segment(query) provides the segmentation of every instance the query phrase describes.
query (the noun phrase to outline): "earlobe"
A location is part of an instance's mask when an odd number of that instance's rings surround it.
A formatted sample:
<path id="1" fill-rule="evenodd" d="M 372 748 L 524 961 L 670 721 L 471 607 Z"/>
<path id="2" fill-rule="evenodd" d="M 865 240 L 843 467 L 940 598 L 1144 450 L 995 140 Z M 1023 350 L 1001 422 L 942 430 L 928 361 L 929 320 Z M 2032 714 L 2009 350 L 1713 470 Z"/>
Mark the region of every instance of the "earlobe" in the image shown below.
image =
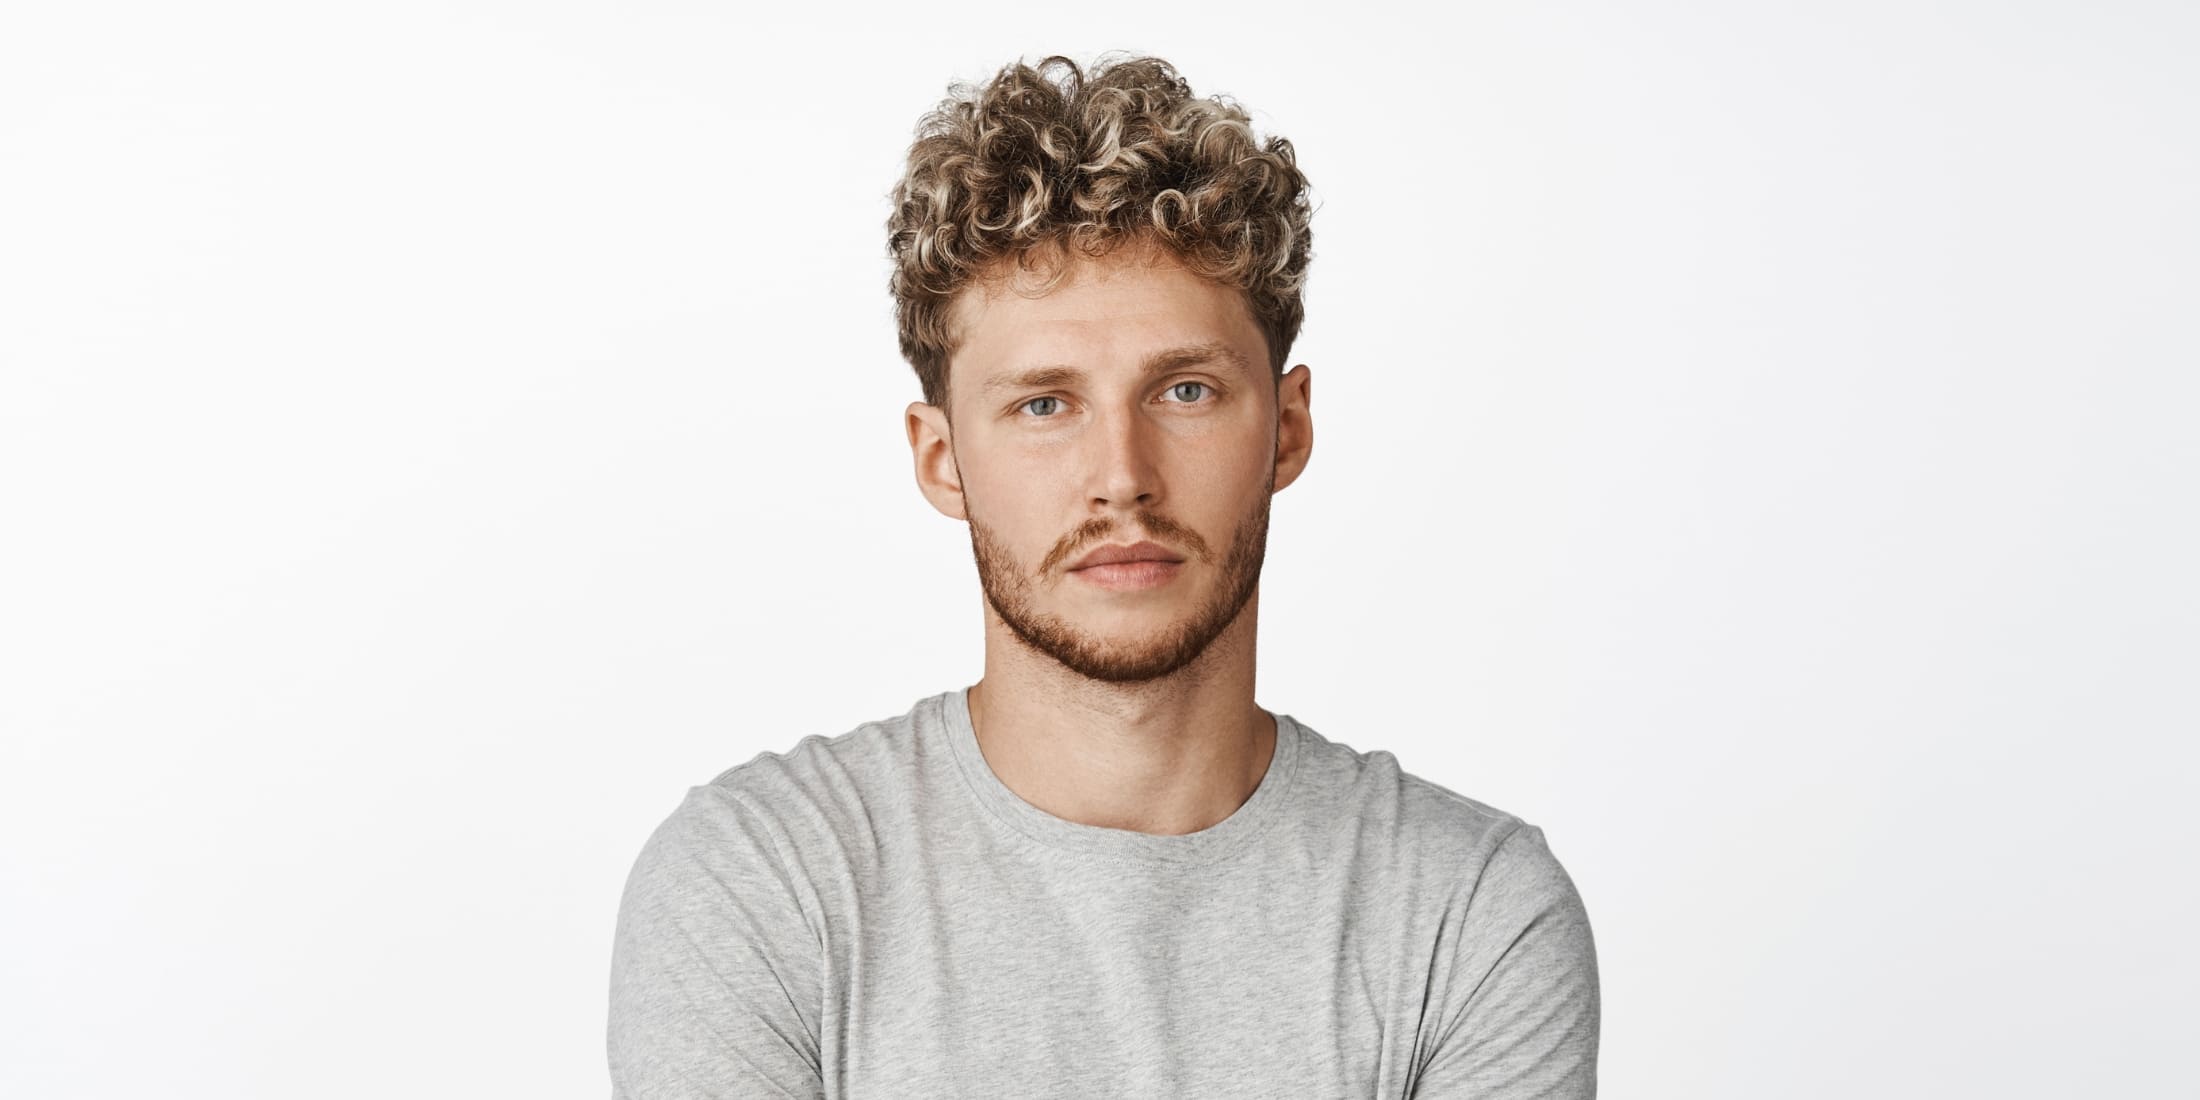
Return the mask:
<path id="1" fill-rule="evenodd" d="M 920 491 L 937 511 L 953 519 L 966 520 L 960 477 L 952 444 L 951 430 L 940 408 L 921 402 L 912 402 L 905 411 L 905 427 L 911 446 L 915 477 Z"/>

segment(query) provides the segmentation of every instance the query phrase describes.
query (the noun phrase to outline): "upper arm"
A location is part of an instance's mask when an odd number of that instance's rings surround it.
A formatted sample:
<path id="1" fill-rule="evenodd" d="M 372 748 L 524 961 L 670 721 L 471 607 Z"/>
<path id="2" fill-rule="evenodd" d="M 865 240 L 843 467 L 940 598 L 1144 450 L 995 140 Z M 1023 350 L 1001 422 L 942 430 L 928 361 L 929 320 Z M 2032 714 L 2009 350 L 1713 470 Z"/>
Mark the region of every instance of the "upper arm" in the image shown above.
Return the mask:
<path id="1" fill-rule="evenodd" d="M 740 1097 L 823 1098 L 817 1019 L 822 971 L 820 945 L 803 914 L 762 821 L 730 791 L 699 786 L 647 840 L 627 880 L 618 916 L 611 971 L 607 1050 L 615 1100 Z"/>
<path id="2" fill-rule="evenodd" d="M 1452 949 L 1437 960 L 1446 987 L 1440 1034 L 1411 1094 L 1418 1100 L 1471 1097 L 1475 1100 L 1593 1100 L 1596 1093 L 1596 1065 L 1600 1034 L 1600 989 L 1593 937 L 1581 896 L 1536 826 L 1523 824 L 1497 846 L 1466 900 L 1444 918 Z"/>

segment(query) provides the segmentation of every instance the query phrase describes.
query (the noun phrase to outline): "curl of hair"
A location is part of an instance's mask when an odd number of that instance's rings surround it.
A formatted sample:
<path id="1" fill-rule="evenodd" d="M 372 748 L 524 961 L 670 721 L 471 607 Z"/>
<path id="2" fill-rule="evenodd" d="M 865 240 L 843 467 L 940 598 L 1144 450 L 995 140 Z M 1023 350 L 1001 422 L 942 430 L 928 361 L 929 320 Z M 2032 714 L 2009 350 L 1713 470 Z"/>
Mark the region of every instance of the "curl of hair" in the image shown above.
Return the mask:
<path id="1" fill-rule="evenodd" d="M 1246 111 L 1224 96 L 1197 97 L 1169 63 L 1154 57 L 1100 59 L 1088 73 L 1067 57 L 1051 56 L 1034 66 L 1011 63 L 980 88 L 961 83 L 919 123 L 903 177 L 893 189 L 888 243 L 901 351 L 918 375 L 926 403 L 946 407 L 947 365 L 956 345 L 950 310 L 957 293 L 1008 263 L 1040 278 L 1039 294 L 1062 278 L 1068 248 L 1097 258 L 1134 237 L 1154 239 L 1197 275 L 1242 290 L 1267 343 L 1273 374 L 1279 378 L 1303 317 L 1301 293 L 1310 256 L 1310 202 L 1291 144 L 1282 137 L 1256 138 Z"/>

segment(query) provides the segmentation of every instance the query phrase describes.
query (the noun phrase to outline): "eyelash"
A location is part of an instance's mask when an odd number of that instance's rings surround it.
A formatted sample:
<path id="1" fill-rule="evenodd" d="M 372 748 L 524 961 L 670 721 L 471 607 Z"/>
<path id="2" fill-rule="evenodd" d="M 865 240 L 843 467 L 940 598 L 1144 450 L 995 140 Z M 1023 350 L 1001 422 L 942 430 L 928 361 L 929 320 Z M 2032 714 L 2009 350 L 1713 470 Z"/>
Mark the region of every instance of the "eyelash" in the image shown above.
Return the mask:
<path id="1" fill-rule="evenodd" d="M 1201 387 L 1204 396 L 1212 396 L 1215 387 L 1205 382 L 1196 380 L 1184 380 L 1172 384 L 1167 390 L 1172 391 L 1182 386 L 1193 385 Z M 1017 406 L 1017 411 L 1021 412 L 1031 404 L 1039 400 L 1051 400 L 1060 401 L 1061 399 L 1052 395 L 1044 395 L 1026 400 Z M 1053 419 L 1053 415 L 1025 417 L 1027 419 Z M 1171 402 L 1183 405 L 1194 405 L 1202 402 L 1192 401 L 1190 402 Z"/>

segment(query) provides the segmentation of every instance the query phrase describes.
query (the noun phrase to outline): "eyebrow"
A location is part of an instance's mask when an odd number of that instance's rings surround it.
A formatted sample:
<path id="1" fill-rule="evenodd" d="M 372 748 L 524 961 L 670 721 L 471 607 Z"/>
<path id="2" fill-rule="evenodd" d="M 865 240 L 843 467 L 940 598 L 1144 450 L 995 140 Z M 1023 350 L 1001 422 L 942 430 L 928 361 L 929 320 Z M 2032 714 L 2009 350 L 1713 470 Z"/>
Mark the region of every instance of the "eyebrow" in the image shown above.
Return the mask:
<path id="1" fill-rule="evenodd" d="M 1220 360 L 1234 364 L 1242 370 L 1250 369 L 1243 355 L 1219 340 L 1168 348 L 1148 356 L 1141 367 L 1141 377 L 1149 378 L 1199 364 Z M 988 379 L 981 388 L 989 393 L 1030 388 L 1046 388 L 1083 382 L 1088 376 L 1082 369 L 1067 365 L 1043 365 Z"/>

